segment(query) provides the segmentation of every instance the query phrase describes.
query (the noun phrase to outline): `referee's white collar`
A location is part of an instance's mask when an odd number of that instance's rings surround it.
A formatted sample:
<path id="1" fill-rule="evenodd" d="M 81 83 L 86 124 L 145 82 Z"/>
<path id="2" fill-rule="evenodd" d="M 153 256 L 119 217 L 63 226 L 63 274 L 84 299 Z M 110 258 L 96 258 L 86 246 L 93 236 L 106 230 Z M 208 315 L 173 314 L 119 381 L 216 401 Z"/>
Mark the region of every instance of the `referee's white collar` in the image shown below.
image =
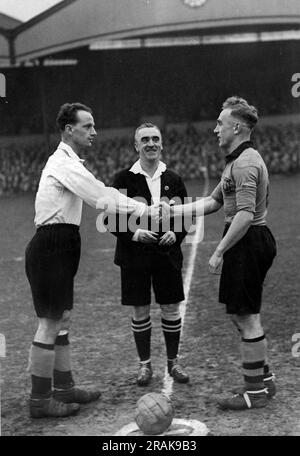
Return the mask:
<path id="1" fill-rule="evenodd" d="M 137 161 L 136 161 L 130 169 L 129 171 L 135 174 L 140 174 L 144 175 L 149 178 L 151 178 L 150 177 L 147 172 L 143 170 L 142 165 L 141 167 L 140 159 Z M 153 176 L 152 175 L 152 179 L 155 179 L 161 176 L 162 173 L 165 172 L 166 168 L 166 164 L 164 162 L 160 161 L 159 162 L 158 166 Z"/>
<path id="2" fill-rule="evenodd" d="M 80 158 L 73 150 L 70 146 L 62 141 L 61 141 L 58 146 L 58 149 L 64 150 L 69 156 L 77 161 L 79 161 L 83 163 L 84 161 L 85 160 L 81 159 Z"/>

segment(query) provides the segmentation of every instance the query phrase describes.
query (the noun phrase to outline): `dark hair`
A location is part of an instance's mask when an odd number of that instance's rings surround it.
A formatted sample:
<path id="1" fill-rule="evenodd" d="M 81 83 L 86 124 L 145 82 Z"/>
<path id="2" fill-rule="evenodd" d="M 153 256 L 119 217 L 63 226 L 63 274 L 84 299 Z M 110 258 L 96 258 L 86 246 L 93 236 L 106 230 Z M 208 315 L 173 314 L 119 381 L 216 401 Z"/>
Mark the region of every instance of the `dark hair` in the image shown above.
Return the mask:
<path id="1" fill-rule="evenodd" d="M 88 107 L 81 103 L 77 102 L 75 103 L 66 103 L 61 106 L 58 113 L 56 120 L 57 125 L 60 131 L 64 131 L 66 125 L 69 124 L 75 124 L 77 121 L 77 112 L 81 110 L 86 111 L 92 114 L 92 110 Z"/>
<path id="2" fill-rule="evenodd" d="M 147 123 L 144 123 L 137 127 L 137 130 L 136 128 L 134 138 L 136 141 L 136 138 L 138 131 L 144 128 L 156 128 L 160 133 L 160 129 L 154 124 L 150 122 L 145 122 Z"/>
<path id="3" fill-rule="evenodd" d="M 231 115 L 241 120 L 246 124 L 248 128 L 252 130 L 255 126 L 258 121 L 258 113 L 257 109 L 253 106 L 248 104 L 246 100 L 240 97 L 236 96 L 232 96 L 226 100 L 223 104 L 222 109 L 231 109 Z"/>

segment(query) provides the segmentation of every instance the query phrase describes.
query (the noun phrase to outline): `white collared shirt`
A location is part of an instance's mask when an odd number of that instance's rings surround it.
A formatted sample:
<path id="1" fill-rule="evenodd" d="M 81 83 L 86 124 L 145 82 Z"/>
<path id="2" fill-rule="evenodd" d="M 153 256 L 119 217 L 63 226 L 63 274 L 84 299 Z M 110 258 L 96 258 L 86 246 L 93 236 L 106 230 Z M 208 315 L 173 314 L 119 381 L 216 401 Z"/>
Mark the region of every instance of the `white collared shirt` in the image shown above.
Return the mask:
<path id="1" fill-rule="evenodd" d="M 159 204 L 160 200 L 161 192 L 161 175 L 166 169 L 166 164 L 160 161 L 159 162 L 158 166 L 153 176 L 152 177 L 148 175 L 146 171 L 144 171 L 141 165 L 140 160 L 138 160 L 130 169 L 129 171 L 134 173 L 135 174 L 140 174 L 144 175 L 151 194 L 153 203 L 155 204 Z"/>
<path id="2" fill-rule="evenodd" d="M 161 195 L 161 177 L 162 173 L 166 170 L 166 164 L 160 161 L 156 170 L 153 176 L 149 176 L 145 170 L 144 171 L 141 165 L 140 160 L 138 160 L 130 169 L 129 171 L 135 174 L 141 174 L 145 176 L 148 187 L 151 194 L 153 204 L 159 204 Z M 138 241 L 139 234 L 141 229 L 137 229 L 133 236 L 132 241 Z"/>
<path id="3" fill-rule="evenodd" d="M 106 187 L 103 182 L 98 180 L 84 167 L 83 162 L 73 150 L 70 146 L 61 141 L 57 149 L 49 158 L 43 170 L 35 202 L 35 225 L 39 226 L 47 224 L 62 223 L 80 225 L 82 212 L 82 201 L 84 201 L 95 209 L 100 200 L 104 203 L 107 201 L 115 203 L 120 213 L 133 213 L 139 217 L 145 212 L 145 204 L 126 197 L 112 187 Z"/>

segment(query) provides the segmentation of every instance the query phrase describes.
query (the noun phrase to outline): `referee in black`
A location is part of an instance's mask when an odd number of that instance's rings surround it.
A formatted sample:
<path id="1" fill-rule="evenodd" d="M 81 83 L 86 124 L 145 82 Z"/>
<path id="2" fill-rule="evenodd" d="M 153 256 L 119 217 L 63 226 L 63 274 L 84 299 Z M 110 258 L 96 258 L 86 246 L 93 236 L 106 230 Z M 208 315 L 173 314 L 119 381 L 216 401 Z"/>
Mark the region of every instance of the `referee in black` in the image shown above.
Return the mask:
<path id="1" fill-rule="evenodd" d="M 171 207 L 162 204 L 162 211 L 165 216 L 186 214 L 205 215 L 215 212 L 224 206 L 225 220 L 225 228 L 223 237 L 209 261 L 210 272 L 217 273 L 222 266 L 219 294 L 219 301 L 225 305 L 227 313 L 241 334 L 241 351 L 244 386 L 234 391 L 235 394 L 218 402 L 222 409 L 241 410 L 251 408 L 260 408 L 266 406 L 268 401 L 276 392 L 274 376 L 269 369 L 267 354 L 267 344 L 260 316 L 264 280 L 276 254 L 276 245 L 274 237 L 266 224 L 269 179 L 265 163 L 251 141 L 251 133 L 258 120 L 257 110 L 241 97 L 230 97 L 224 103 L 214 131 L 218 138 L 220 147 L 224 153 L 226 163 L 220 182 L 210 196 L 191 204 Z"/>
<path id="2" fill-rule="evenodd" d="M 50 156 L 42 173 L 35 202 L 35 217 L 36 233 L 27 246 L 25 266 L 32 293 L 34 307 L 38 318 L 38 328 L 30 349 L 29 368 L 31 373 L 32 389 L 29 404 L 30 416 L 34 418 L 50 417 L 64 417 L 77 413 L 81 403 L 87 403 L 99 399 L 100 393 L 97 389 L 85 390 L 75 387 L 71 367 L 68 333 L 73 302 L 73 282 L 79 265 L 81 244 L 79 230 L 83 201 L 96 208 L 98 201 L 114 202 L 120 213 L 131 213 L 137 216 L 152 213 L 145 204 L 133 200 L 119 193 L 116 189 L 107 187 L 87 170 L 79 157 L 82 150 L 90 147 L 96 135 L 94 120 L 90 108 L 80 103 L 68 103 L 61 106 L 56 120 L 61 133 L 61 141 L 56 151 Z"/>

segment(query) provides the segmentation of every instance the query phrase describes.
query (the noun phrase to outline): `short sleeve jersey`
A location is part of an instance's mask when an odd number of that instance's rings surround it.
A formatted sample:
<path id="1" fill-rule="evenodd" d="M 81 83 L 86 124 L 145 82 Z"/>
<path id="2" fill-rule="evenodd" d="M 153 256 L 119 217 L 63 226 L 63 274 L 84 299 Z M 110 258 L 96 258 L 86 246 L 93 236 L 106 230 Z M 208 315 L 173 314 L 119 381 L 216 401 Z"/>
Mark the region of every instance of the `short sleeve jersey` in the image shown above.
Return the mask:
<path id="1" fill-rule="evenodd" d="M 251 225 L 265 225 L 267 212 L 268 198 L 268 189 L 269 181 L 267 168 L 260 154 L 252 147 L 250 142 L 240 144 L 239 149 L 242 149 L 242 153 L 237 153 L 237 158 L 228 161 L 222 174 L 221 181 L 211 194 L 213 198 L 224 205 L 225 219 L 225 223 L 231 223 L 236 213 L 242 210 L 251 212 L 255 215 Z M 234 151 L 231 155 L 234 155 Z"/>

